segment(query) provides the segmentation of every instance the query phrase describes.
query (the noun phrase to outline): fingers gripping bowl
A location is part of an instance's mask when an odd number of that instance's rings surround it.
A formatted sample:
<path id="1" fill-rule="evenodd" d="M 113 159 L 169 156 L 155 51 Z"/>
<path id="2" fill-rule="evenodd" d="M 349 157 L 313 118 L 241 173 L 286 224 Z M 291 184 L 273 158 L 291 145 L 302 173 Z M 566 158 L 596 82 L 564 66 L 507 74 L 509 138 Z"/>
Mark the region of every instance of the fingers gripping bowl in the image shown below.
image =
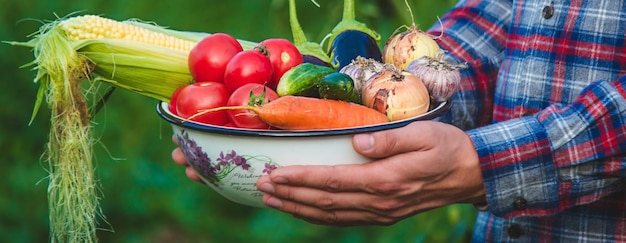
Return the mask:
<path id="1" fill-rule="evenodd" d="M 401 127 L 418 120 L 430 120 L 442 115 L 449 109 L 449 103 L 445 101 L 433 104 L 429 111 L 416 117 L 378 125 L 342 129 L 299 131 L 245 129 L 210 125 L 188 121 L 169 112 L 167 103 L 159 102 L 156 107 L 158 115 L 171 124 L 176 138 L 187 160 L 205 183 L 224 197 L 239 204 L 263 208 L 262 193 L 256 189 L 256 182 L 258 178 L 281 166 L 296 165 L 323 165 L 356 164 L 366 163 L 370 160 L 355 152 L 352 146 L 352 136 L 359 133 L 373 132 Z"/>

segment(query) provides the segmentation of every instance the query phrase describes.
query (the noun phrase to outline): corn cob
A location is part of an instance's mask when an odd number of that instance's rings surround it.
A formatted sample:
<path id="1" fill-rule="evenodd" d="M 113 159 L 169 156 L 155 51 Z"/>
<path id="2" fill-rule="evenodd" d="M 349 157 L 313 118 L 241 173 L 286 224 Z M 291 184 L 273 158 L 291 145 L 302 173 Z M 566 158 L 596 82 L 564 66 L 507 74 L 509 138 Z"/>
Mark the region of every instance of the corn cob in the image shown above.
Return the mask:
<path id="1" fill-rule="evenodd" d="M 91 92 L 91 87 L 85 88 L 79 84 L 88 80 L 92 85 L 101 81 L 109 85 L 167 102 L 175 89 L 183 85 L 193 82 L 187 66 L 187 57 L 189 52 L 197 42 L 209 34 L 203 33 L 177 31 L 133 20 L 120 22 L 92 15 L 87 15 L 58 20 L 44 24 L 29 42 L 5 42 L 14 45 L 32 48 L 36 59 L 24 66 L 33 68 L 37 73 L 33 81 L 40 84 L 31 122 L 45 99 L 52 113 L 49 139 L 44 156 L 49 166 L 49 178 L 48 196 L 50 215 L 50 238 L 52 242 L 95 242 L 97 225 L 96 221 L 100 211 L 99 207 L 98 186 L 94 177 L 94 168 L 92 162 L 92 149 L 94 140 L 92 136 L 89 107 L 84 92 Z M 245 49 L 251 49 L 256 43 L 245 41 L 240 41 Z"/>
<path id="2" fill-rule="evenodd" d="M 193 47 L 195 43 L 191 41 L 169 36 L 165 34 L 153 31 L 133 25 L 116 21 L 98 16 L 94 15 L 86 15 L 84 16 L 74 17 L 65 21 L 60 22 L 59 26 L 65 31 L 69 39 L 73 41 L 95 39 L 122 39 L 164 47 L 182 51 L 189 52 Z"/>
<path id="3" fill-rule="evenodd" d="M 37 59 L 43 59 L 38 56 L 48 56 L 45 52 L 58 53 L 50 50 L 62 44 L 74 49 L 74 54 L 70 49 L 65 55 L 74 55 L 82 61 L 75 61 L 74 65 L 81 70 L 86 70 L 86 78 L 105 82 L 115 87 L 120 87 L 159 100 L 167 102 L 175 89 L 185 84 L 193 82 L 187 66 L 187 56 L 196 43 L 210 34 L 206 33 L 173 30 L 135 20 L 117 21 L 95 15 L 83 15 L 56 21 L 43 26 L 36 38 L 28 42 L 6 42 L 10 44 L 29 47 L 35 49 Z M 238 40 L 245 49 L 252 49 L 257 43 L 244 40 Z M 41 43 L 52 38 L 43 38 L 54 34 L 55 31 L 61 36 L 53 43 Z M 44 60 L 35 60 L 31 65 L 42 71 L 39 67 Z M 36 82 L 47 72 L 39 73 L 35 81 Z M 44 47 L 49 44 L 54 44 L 55 46 Z"/>
<path id="4" fill-rule="evenodd" d="M 73 43 L 78 54 L 93 63 L 93 78 L 98 81 L 103 81 L 115 86 L 130 90 L 153 98 L 167 102 L 175 89 L 181 86 L 193 82 L 187 67 L 187 55 L 196 43 L 193 41 L 175 37 L 127 23 L 113 20 L 93 15 L 86 15 L 70 18 L 60 22 L 58 26 L 65 34 L 69 41 Z"/>

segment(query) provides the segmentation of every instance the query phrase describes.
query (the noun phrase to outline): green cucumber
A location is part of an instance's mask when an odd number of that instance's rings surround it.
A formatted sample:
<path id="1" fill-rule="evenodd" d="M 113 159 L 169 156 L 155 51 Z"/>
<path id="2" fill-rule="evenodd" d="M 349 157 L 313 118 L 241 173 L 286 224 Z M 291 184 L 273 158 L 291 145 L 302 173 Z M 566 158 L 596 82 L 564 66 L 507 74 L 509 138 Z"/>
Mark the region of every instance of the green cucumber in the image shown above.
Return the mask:
<path id="1" fill-rule="evenodd" d="M 321 80 L 327 75 L 336 71 L 328 66 L 322 66 L 310 63 L 304 63 L 292 68 L 283 74 L 278 83 L 276 91 L 279 96 L 293 95 L 300 96 L 314 97 L 319 98 L 318 85 Z"/>
<path id="2" fill-rule="evenodd" d="M 353 79 L 348 75 L 343 73 L 335 72 L 327 75 L 321 79 L 318 85 L 318 90 L 320 98 L 339 100 L 349 101 L 355 103 L 361 103 L 361 98 L 355 87 Z"/>

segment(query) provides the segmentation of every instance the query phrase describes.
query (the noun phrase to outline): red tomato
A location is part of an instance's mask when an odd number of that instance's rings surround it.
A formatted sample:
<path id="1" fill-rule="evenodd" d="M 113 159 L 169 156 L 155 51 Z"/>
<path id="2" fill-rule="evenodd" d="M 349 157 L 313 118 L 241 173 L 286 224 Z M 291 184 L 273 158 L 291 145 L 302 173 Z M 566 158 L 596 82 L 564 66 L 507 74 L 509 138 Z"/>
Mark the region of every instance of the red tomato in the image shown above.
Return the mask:
<path id="1" fill-rule="evenodd" d="M 224 83 L 229 92 L 233 92 L 238 88 L 248 83 L 266 84 L 271 80 L 273 71 L 270 59 L 259 49 L 256 48 L 251 50 L 245 50 L 236 54 L 227 64 L 224 76 Z"/>
<path id="2" fill-rule="evenodd" d="M 229 98 L 227 104 L 229 106 L 260 106 L 278 98 L 277 93 L 272 89 L 261 84 L 250 83 L 242 86 L 233 92 Z M 237 110 L 227 110 L 227 114 L 229 119 L 235 126 L 240 128 L 263 129 L 268 129 L 271 127 L 259 118 L 252 110 L 239 109 Z"/>
<path id="3" fill-rule="evenodd" d="M 168 107 L 169 111 L 173 114 L 178 115 L 176 108 L 176 103 L 178 95 L 184 86 L 181 86 L 174 91 L 170 98 L 170 101 Z"/>
<path id="4" fill-rule="evenodd" d="M 271 38 L 263 41 L 258 44 L 257 47 L 266 48 L 270 60 L 272 64 L 273 70 L 273 76 L 271 82 L 267 85 L 271 88 L 275 90 L 279 80 L 283 75 L 286 72 L 290 69 L 304 62 L 302 55 L 295 45 L 287 39 L 279 38 Z"/>
<path id="5" fill-rule="evenodd" d="M 234 37 L 224 33 L 216 33 L 210 35 L 199 41 L 189 53 L 188 62 L 189 69 L 192 76 L 196 82 L 206 82 L 210 81 L 215 82 L 223 82 L 224 72 L 227 64 L 235 55 L 243 50 L 242 46 Z"/>
<path id="6" fill-rule="evenodd" d="M 176 102 L 176 108 L 178 115 L 186 119 L 194 115 L 203 110 L 208 109 L 225 106 L 226 105 L 230 94 L 226 89 L 223 83 L 213 82 L 203 82 L 187 85 L 182 87 L 178 95 Z M 207 124 L 218 125 L 223 125 L 227 123 L 228 119 L 225 110 L 210 112 L 196 117 L 191 120 Z"/>

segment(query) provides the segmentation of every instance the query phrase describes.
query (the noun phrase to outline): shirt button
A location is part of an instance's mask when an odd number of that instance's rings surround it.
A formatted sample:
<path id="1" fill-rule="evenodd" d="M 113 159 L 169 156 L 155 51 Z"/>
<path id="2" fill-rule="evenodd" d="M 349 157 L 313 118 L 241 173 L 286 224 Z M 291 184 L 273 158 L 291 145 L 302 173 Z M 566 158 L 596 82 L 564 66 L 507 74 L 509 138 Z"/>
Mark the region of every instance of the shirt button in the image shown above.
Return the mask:
<path id="1" fill-rule="evenodd" d="M 524 210 L 526 209 L 528 205 L 527 200 L 526 200 L 523 198 L 519 198 L 514 201 L 513 206 L 515 210 Z"/>
<path id="2" fill-rule="evenodd" d="M 509 236 L 510 237 L 514 239 L 519 238 L 523 233 L 523 231 L 520 225 L 516 224 L 514 224 L 507 228 L 507 233 Z"/>
<path id="3" fill-rule="evenodd" d="M 544 19 L 549 19 L 553 16 L 554 12 L 554 8 L 553 7 L 548 5 L 549 6 L 545 6 L 542 11 L 542 15 Z"/>

